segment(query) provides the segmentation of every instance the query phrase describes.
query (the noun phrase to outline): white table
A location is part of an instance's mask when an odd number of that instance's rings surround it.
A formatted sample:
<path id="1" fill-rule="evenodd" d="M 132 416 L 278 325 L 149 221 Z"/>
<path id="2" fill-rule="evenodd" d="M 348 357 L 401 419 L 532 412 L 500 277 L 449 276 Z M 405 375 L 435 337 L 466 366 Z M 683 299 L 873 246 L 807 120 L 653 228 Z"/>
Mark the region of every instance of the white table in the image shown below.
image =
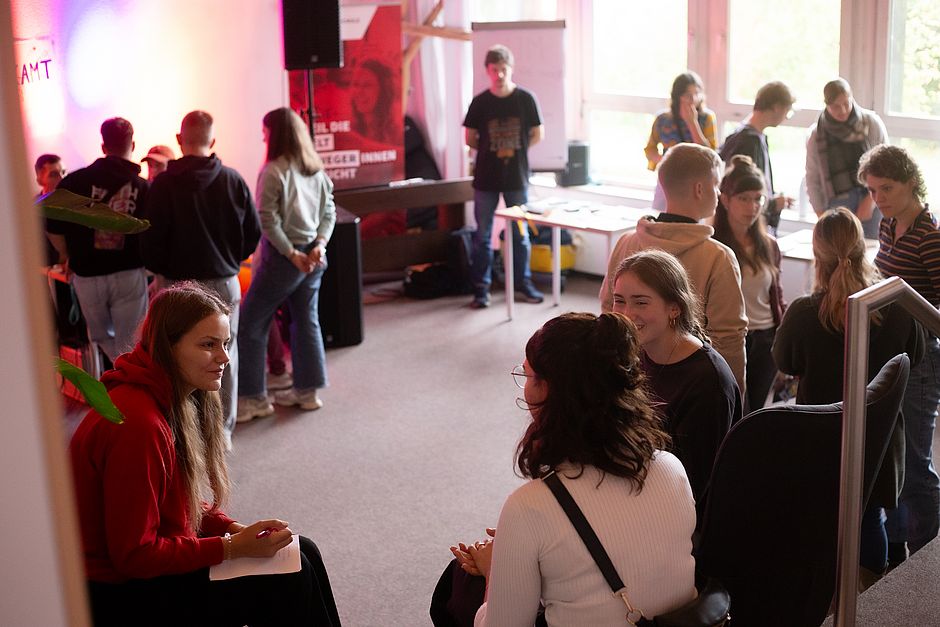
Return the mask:
<path id="1" fill-rule="evenodd" d="M 534 213 L 525 211 L 525 206 L 517 206 L 499 209 L 495 212 L 495 216 L 507 219 L 507 226 L 520 222 L 530 222 L 534 224 L 551 227 L 552 233 L 552 287 L 553 305 L 558 306 L 560 302 L 561 284 L 560 252 L 561 246 L 561 229 L 598 233 L 607 235 L 607 258 L 609 258 L 615 243 L 615 237 L 635 228 L 639 219 L 652 213 L 652 210 L 578 202 L 557 202 L 544 207 L 543 213 Z M 513 272 L 512 237 L 508 232 L 504 238 L 504 266 L 507 313 L 509 319 L 513 319 L 514 303 L 514 277 Z"/>

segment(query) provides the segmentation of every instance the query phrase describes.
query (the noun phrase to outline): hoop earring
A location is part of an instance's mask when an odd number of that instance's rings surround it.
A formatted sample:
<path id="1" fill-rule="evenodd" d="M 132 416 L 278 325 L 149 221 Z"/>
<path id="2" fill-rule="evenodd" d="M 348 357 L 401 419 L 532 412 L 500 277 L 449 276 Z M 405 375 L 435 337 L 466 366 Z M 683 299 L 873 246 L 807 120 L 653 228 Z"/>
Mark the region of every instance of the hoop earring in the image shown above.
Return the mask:
<path id="1" fill-rule="evenodd" d="M 675 329 L 677 326 L 677 318 L 670 318 L 668 324 L 671 329 Z"/>
<path id="2" fill-rule="evenodd" d="M 527 411 L 531 411 L 531 406 L 521 397 L 516 397 L 515 402 L 516 406 L 520 409 Z"/>

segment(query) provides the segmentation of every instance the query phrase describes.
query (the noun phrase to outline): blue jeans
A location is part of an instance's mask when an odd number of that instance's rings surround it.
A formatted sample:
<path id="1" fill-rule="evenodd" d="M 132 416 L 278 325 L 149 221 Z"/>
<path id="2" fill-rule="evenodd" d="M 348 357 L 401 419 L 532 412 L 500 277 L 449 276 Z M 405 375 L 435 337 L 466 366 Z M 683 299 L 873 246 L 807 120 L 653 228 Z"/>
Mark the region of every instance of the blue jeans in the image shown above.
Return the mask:
<path id="1" fill-rule="evenodd" d="M 940 528 L 940 481 L 932 463 L 932 446 L 940 396 L 940 342 L 929 334 L 923 361 L 911 369 L 902 405 L 905 430 L 905 478 L 897 509 L 888 511 L 887 531 L 890 542 L 907 542 L 912 553 L 922 547 L 936 537 Z"/>
<path id="2" fill-rule="evenodd" d="M 223 374 L 221 385 L 220 395 L 224 419 L 224 429 L 229 436 L 234 430 L 236 423 L 237 409 L 239 356 L 238 351 L 239 307 L 241 299 L 240 283 L 236 274 L 230 277 L 211 279 L 206 279 L 195 281 L 204 287 L 213 291 L 225 302 L 231 307 L 230 322 L 230 344 L 228 352 L 230 361 Z M 165 289 L 186 281 L 170 279 L 161 275 L 157 275 L 154 280 L 155 294 Z"/>
<path id="3" fill-rule="evenodd" d="M 829 209 L 842 206 L 849 209 L 852 213 L 856 213 L 859 205 L 867 193 L 864 189 L 857 187 L 851 190 L 831 199 L 828 204 Z M 877 205 L 873 205 L 873 209 L 871 218 L 862 222 L 864 237 L 868 239 L 879 239 L 879 235 L 880 223 L 883 215 Z"/>
<path id="4" fill-rule="evenodd" d="M 146 273 L 142 267 L 104 275 L 85 277 L 73 275 L 71 281 L 92 342 L 96 343 L 112 363 L 121 354 L 132 349 L 137 341 L 137 327 L 146 315 L 148 299 Z"/>
<path id="5" fill-rule="evenodd" d="M 491 242 L 494 214 L 498 205 L 501 192 L 507 207 L 527 203 L 527 189 L 513 191 L 497 192 L 474 190 L 474 210 L 477 228 L 472 237 L 473 247 L 471 278 L 477 296 L 488 293 L 492 281 L 492 270 L 493 254 Z M 514 223 L 510 229 L 512 233 L 514 281 L 516 289 L 521 289 L 532 280 L 529 264 L 531 248 L 527 228 L 524 224 L 521 233 Z"/>
<path id="6" fill-rule="evenodd" d="M 318 302 L 321 280 L 326 267 L 325 261 L 311 273 L 305 274 L 299 270 L 264 238 L 261 245 L 260 263 L 253 263 L 251 284 L 243 302 L 241 313 L 241 332 L 238 337 L 239 361 L 239 397 L 260 397 L 266 394 L 265 366 L 269 329 L 276 311 L 283 302 L 287 301 L 291 315 L 291 334 L 290 341 L 294 388 L 301 394 L 327 386 L 325 351 L 318 316 Z M 299 250 L 307 252 L 314 246 L 312 242 Z"/>

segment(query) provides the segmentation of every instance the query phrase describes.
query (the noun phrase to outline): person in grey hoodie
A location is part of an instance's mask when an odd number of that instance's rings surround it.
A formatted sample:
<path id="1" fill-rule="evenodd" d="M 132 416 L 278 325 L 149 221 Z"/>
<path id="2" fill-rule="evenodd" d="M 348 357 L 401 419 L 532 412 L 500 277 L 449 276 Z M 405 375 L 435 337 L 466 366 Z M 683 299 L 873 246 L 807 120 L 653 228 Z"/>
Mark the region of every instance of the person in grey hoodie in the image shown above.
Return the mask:
<path id="1" fill-rule="evenodd" d="M 713 227 L 699 223 L 714 214 L 718 201 L 722 162 L 714 150 L 697 144 L 681 143 L 670 149 L 660 162 L 658 176 L 666 198 L 666 210 L 657 217 L 648 216 L 640 220 L 635 231 L 622 236 L 615 247 L 608 262 L 608 270 L 599 294 L 602 312 L 612 311 L 614 278 L 621 261 L 636 251 L 650 249 L 660 249 L 677 257 L 687 271 L 694 290 L 701 301 L 705 319 L 705 330 L 714 347 L 729 365 L 742 392 L 745 388 L 745 337 L 747 325 L 739 264 L 732 250 L 727 246 L 713 239 Z"/>
<path id="2" fill-rule="evenodd" d="M 158 292 L 181 281 L 196 281 L 216 292 L 232 309 L 231 318 L 230 361 L 222 381 L 222 399 L 228 445 L 235 425 L 238 389 L 238 361 L 237 338 L 241 293 L 238 277 L 241 263 L 253 253 L 261 237 L 260 222 L 248 185 L 234 169 L 225 166 L 211 150 L 215 143 L 212 116 L 204 111 L 192 111 L 184 117 L 177 137 L 183 156 L 169 163 L 166 171 L 158 175 L 153 182 L 143 216 L 151 221 L 151 227 L 141 235 L 141 251 L 146 268 L 156 275 L 155 286 Z"/>

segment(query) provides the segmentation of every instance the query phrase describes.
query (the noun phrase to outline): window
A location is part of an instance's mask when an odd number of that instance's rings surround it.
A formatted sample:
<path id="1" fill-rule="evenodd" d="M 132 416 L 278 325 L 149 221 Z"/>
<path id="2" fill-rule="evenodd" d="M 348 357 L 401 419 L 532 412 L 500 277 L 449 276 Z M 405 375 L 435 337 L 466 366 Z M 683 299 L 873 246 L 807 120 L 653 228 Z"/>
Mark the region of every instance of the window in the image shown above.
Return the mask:
<path id="1" fill-rule="evenodd" d="M 778 80 L 785 82 L 797 97 L 799 108 L 823 109 L 822 86 L 839 75 L 840 27 L 840 2 L 809 0 L 790 0 L 784 7 L 775 0 L 728 0 L 728 34 L 729 42 L 727 58 L 728 96 L 729 101 L 752 104 L 758 88 L 769 81 Z"/>
<path id="2" fill-rule="evenodd" d="M 660 99 L 669 93 L 672 78 L 687 68 L 687 0 L 664 0 L 643 5 L 643 19 L 637 19 L 638 3 L 619 0 L 596 0 L 593 4 L 593 80 L 592 91 L 597 93 L 648 96 Z"/>
<path id="3" fill-rule="evenodd" d="M 940 37 L 940 4 L 934 0 L 895 0 L 892 4 L 889 33 L 887 90 L 888 98 L 887 109 L 890 114 L 898 115 L 940 118 L 940 100 L 936 95 L 940 90 L 940 49 L 936 45 Z"/>
<path id="4" fill-rule="evenodd" d="M 637 0 L 596 0 L 585 4 L 584 22 L 589 25 L 584 36 L 586 59 L 582 86 L 584 95 L 584 134 L 590 141 L 592 178 L 600 181 L 653 188 L 656 176 L 648 169 L 644 151 L 655 114 L 667 107 L 672 80 L 687 69 L 688 0 L 661 0 L 655 3 L 642 3 Z"/>

